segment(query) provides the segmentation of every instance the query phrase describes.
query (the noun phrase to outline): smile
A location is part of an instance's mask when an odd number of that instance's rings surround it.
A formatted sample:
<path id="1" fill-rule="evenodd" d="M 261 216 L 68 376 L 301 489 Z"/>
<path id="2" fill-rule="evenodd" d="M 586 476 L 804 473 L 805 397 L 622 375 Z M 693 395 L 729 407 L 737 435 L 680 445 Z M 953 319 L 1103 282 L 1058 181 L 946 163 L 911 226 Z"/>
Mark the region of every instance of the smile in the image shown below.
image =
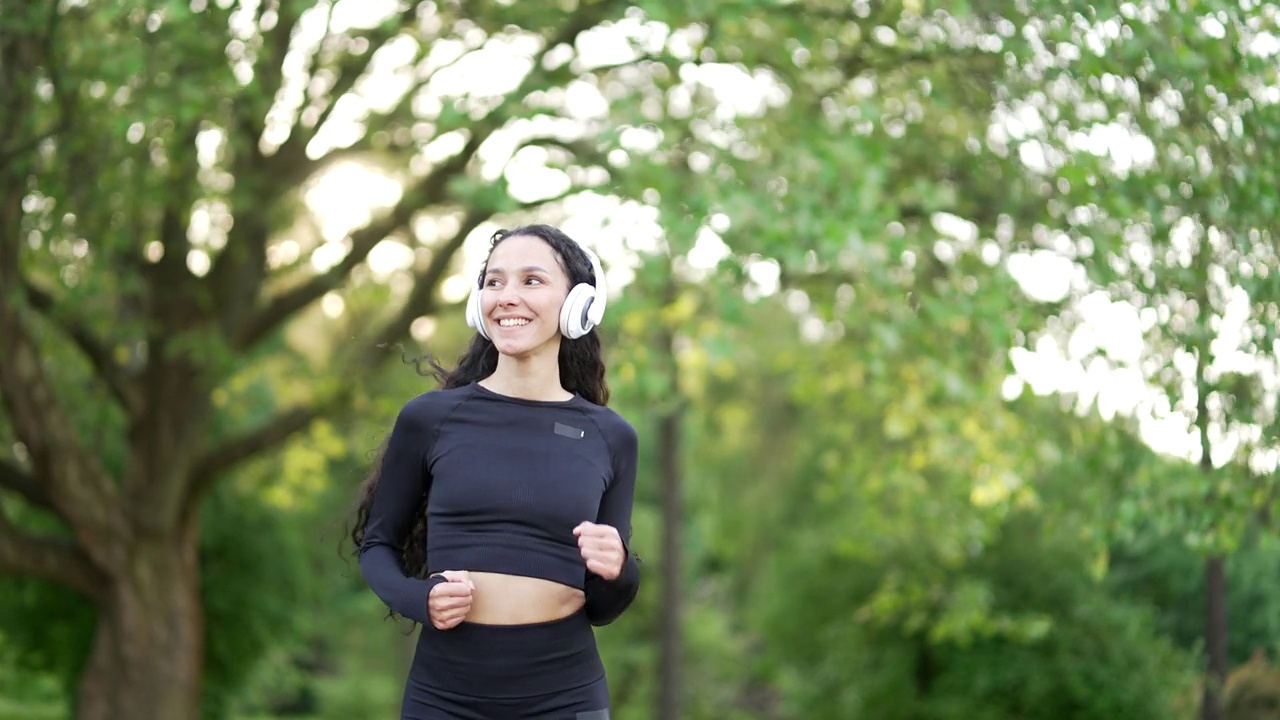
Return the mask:
<path id="1" fill-rule="evenodd" d="M 505 328 L 510 327 L 517 327 L 526 325 L 530 322 L 528 319 L 520 318 L 503 318 L 498 321 L 498 325 Z"/>

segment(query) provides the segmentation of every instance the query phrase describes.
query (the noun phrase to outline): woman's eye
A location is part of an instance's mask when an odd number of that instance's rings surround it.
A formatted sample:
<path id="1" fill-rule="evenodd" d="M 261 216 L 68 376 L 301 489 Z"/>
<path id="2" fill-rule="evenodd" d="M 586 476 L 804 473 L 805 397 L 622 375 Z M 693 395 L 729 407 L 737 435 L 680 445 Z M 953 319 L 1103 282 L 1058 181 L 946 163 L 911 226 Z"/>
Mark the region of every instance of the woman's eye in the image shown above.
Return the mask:
<path id="1" fill-rule="evenodd" d="M 531 277 L 526 279 L 527 284 L 531 283 L 542 284 L 541 278 Z"/>

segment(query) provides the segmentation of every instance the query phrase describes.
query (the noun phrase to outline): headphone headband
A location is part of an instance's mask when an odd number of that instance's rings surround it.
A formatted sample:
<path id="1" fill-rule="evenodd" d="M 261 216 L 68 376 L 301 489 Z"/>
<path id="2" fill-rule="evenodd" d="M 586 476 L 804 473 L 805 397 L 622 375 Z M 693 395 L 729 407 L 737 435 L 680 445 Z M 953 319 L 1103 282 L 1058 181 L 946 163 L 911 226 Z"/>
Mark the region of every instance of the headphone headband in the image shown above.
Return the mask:
<path id="1" fill-rule="evenodd" d="M 601 263 L 595 252 L 583 245 L 579 245 L 589 259 L 595 280 L 591 302 L 588 311 L 588 317 L 592 326 L 599 325 L 603 318 L 607 302 L 607 284 Z"/>

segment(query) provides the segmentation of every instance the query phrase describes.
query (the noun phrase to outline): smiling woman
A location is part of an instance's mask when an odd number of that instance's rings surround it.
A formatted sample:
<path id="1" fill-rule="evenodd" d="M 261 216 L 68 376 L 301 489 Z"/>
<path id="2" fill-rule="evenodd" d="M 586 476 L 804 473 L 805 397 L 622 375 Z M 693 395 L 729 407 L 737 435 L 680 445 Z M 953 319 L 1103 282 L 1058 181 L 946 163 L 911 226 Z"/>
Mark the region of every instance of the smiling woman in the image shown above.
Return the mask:
<path id="1" fill-rule="evenodd" d="M 635 428 L 607 406 L 609 396 L 598 333 L 606 302 L 603 270 L 596 256 L 555 228 L 536 224 L 497 233 L 467 306 L 467 322 L 478 332 L 454 371 L 433 364 L 443 387 L 412 399 L 402 408 L 379 461 L 365 484 L 353 536 L 366 582 L 393 612 L 423 623 L 402 706 L 402 720 L 458 718 L 552 718 L 604 720 L 609 717 L 608 687 L 592 628 L 616 620 L 634 600 L 640 581 L 638 563 L 628 549 L 637 459 Z"/>

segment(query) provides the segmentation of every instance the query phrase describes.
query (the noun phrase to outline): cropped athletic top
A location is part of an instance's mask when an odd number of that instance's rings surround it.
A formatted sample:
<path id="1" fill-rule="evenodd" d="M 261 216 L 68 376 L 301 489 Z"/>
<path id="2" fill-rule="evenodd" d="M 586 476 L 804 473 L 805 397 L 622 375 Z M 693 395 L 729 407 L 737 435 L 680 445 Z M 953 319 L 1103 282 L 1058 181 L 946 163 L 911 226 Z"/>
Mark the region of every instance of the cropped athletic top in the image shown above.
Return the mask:
<path id="1" fill-rule="evenodd" d="M 360 553 L 361 573 L 375 594 L 393 611 L 419 623 L 427 623 L 427 595 L 441 577 L 407 577 L 400 552 L 427 494 L 427 571 L 464 570 L 521 575 L 549 580 L 586 591 L 588 616 L 596 626 L 611 622 L 633 601 L 639 586 L 639 570 L 629 550 L 622 574 L 611 582 L 587 570 L 572 529 L 584 520 L 614 526 L 628 549 L 637 462 L 637 436 L 633 427 L 616 412 L 575 395 L 567 401 L 534 401 L 502 395 L 474 383 L 462 387 L 428 392 L 411 399 L 400 411 L 387 443 Z"/>

